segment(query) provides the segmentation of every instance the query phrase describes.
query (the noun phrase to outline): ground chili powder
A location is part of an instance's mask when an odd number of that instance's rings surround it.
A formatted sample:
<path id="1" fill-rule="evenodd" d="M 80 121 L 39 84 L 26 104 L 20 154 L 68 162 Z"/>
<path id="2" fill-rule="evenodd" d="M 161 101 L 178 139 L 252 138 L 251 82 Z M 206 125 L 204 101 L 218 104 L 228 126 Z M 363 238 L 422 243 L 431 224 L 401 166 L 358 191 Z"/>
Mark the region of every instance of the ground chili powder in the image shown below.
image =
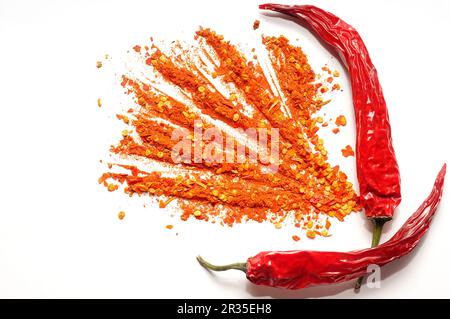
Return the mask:
<path id="1" fill-rule="evenodd" d="M 305 230 L 307 237 L 328 236 L 331 217 L 343 221 L 345 216 L 360 209 L 354 188 L 340 168 L 330 164 L 324 142 L 318 135 L 319 127 L 327 127 L 316 113 L 330 101 L 323 101 L 322 92 L 328 91 L 334 77 L 340 76 L 337 71 L 333 72 L 327 67 L 322 69 L 328 73 L 321 84 L 300 47 L 292 45 L 286 37 L 261 37 L 272 72 L 265 71 L 256 53 L 250 58 L 234 45 L 212 30 L 200 28 L 195 35 L 196 45 L 185 49 L 179 42 L 174 42 L 170 50 L 164 51 L 154 43 L 134 46 L 133 50 L 149 77 L 136 76 L 132 70 L 121 77 L 121 85 L 135 103 L 127 111 L 116 116 L 126 127 L 121 134 L 121 140 L 111 147 L 111 153 L 134 162 L 126 165 L 111 161 L 106 172 L 98 181 L 110 191 L 116 191 L 121 184 L 128 195 L 149 195 L 159 198 L 159 206 L 177 205 L 181 210 L 181 220 L 192 218 L 230 226 L 246 221 L 271 222 L 278 228 L 288 221 Z M 231 154 L 232 162 L 215 162 L 210 159 L 218 154 L 205 152 L 206 144 L 195 140 L 194 128 L 214 128 L 226 138 L 238 129 L 266 129 L 270 136 L 274 128 L 279 130 L 279 154 L 278 171 L 268 174 L 260 158 L 255 163 L 248 160 L 239 163 L 235 154 Z M 176 129 L 183 129 L 192 148 L 190 161 L 175 162 L 171 152 L 179 141 L 171 138 Z M 144 168 L 148 162 L 156 162 L 164 167 L 164 171 L 153 171 Z M 170 94 L 160 88 L 163 82 L 176 90 L 177 94 Z M 345 125 L 343 117 L 336 121 L 336 125 Z M 202 152 L 196 153 L 193 146 L 200 146 Z M 249 146 L 242 142 L 245 151 L 250 152 Z M 299 241 L 299 237 L 295 235 L 292 240 Z M 241 140 L 235 139 L 237 146 Z M 223 156 L 229 155 L 225 149 Z"/>

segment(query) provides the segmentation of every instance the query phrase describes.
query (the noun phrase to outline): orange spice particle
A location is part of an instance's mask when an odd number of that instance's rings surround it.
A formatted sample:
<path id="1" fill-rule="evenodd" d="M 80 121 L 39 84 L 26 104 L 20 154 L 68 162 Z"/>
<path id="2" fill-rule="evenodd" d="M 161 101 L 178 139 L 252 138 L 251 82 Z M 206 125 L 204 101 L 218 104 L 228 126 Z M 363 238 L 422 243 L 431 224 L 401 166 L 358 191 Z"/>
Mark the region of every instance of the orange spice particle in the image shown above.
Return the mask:
<path id="1" fill-rule="evenodd" d="M 321 94 L 322 93 L 325 93 L 329 91 L 329 88 L 324 86 L 323 85 L 320 89 Z"/>
<path id="2" fill-rule="evenodd" d="M 253 30 L 257 30 L 258 29 L 260 25 L 260 21 L 259 20 L 255 20 L 253 24 Z"/>
<path id="3" fill-rule="evenodd" d="M 292 239 L 297 242 L 298 241 L 300 240 L 300 237 L 296 235 L 294 235 L 293 234 Z"/>
<path id="4" fill-rule="evenodd" d="M 120 211 L 118 214 L 118 216 L 119 220 L 123 220 L 125 217 L 125 212 L 124 211 Z"/>
<path id="5" fill-rule="evenodd" d="M 343 156 L 345 157 L 354 156 L 355 154 L 351 146 L 349 145 L 348 145 L 343 149 L 341 151 Z"/>
<path id="6" fill-rule="evenodd" d="M 323 71 L 324 71 L 329 75 L 333 74 L 332 73 L 331 69 L 327 66 L 325 66 L 321 68 L 322 70 Z"/>
<path id="7" fill-rule="evenodd" d="M 107 184 L 107 188 L 109 192 L 112 192 L 118 189 L 118 185 L 111 184 Z"/>
<path id="8" fill-rule="evenodd" d="M 173 229 L 173 225 L 169 224 L 170 225 L 166 225 L 166 229 L 170 229 L 169 230 Z"/>
<path id="9" fill-rule="evenodd" d="M 311 239 L 314 239 L 316 236 L 316 232 L 312 230 L 308 230 L 306 233 L 307 237 Z"/>
<path id="10" fill-rule="evenodd" d="M 341 88 L 340 84 L 336 83 L 334 85 L 333 83 L 332 90 L 333 91 L 340 90 Z"/>
<path id="11" fill-rule="evenodd" d="M 347 121 L 344 115 L 340 115 L 336 118 L 335 123 L 338 126 L 345 126 L 347 123 Z"/>

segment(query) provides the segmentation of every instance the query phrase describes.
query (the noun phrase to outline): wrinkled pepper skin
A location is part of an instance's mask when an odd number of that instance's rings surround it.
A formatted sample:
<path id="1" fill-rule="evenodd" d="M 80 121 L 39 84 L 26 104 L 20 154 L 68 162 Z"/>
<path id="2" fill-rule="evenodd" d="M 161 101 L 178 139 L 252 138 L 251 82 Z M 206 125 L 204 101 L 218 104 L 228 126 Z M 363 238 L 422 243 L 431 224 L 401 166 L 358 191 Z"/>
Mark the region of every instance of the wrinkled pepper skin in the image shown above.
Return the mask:
<path id="1" fill-rule="evenodd" d="M 292 289 L 298 289 L 310 286 L 343 282 L 353 279 L 366 274 L 368 265 L 374 264 L 381 267 L 411 252 L 416 246 L 428 229 L 435 214 L 442 195 L 446 168 L 445 164 L 436 179 L 432 192 L 418 209 L 405 223 L 389 241 L 377 247 L 349 252 L 290 251 L 284 252 L 262 252 L 247 260 L 247 277 L 253 284 Z"/>
<path id="2" fill-rule="evenodd" d="M 374 219 L 379 218 L 388 219 L 392 218 L 395 209 L 401 201 L 400 176 L 392 142 L 388 112 L 382 89 L 378 79 L 377 71 L 372 62 L 364 43 L 359 34 L 354 28 L 336 16 L 319 8 L 309 5 L 296 5 L 262 4 L 259 8 L 287 14 L 307 23 L 319 36 L 323 40 L 337 50 L 347 67 L 350 74 L 357 134 L 356 145 L 356 152 L 357 174 L 359 183 L 361 204 L 365 210 L 366 217 Z"/>

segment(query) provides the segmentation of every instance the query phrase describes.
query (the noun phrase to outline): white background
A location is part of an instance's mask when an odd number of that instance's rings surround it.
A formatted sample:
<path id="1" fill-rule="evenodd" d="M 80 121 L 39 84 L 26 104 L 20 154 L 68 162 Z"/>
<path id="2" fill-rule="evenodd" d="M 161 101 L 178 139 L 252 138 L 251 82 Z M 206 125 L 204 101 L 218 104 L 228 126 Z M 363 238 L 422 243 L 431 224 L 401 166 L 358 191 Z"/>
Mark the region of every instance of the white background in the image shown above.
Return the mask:
<path id="1" fill-rule="evenodd" d="M 292 228 L 275 229 L 271 224 L 235 226 L 231 229 L 200 222 L 182 222 L 154 206 L 142 207 L 146 199 L 130 198 L 119 192 L 111 194 L 97 184 L 97 179 L 104 170 L 98 160 L 107 156 L 109 144 L 118 139 L 120 131 L 108 113 L 118 105 L 111 92 L 120 90 L 112 80 L 113 65 L 120 65 L 125 52 L 136 43 L 144 43 L 149 36 L 169 40 L 191 36 L 199 25 L 212 27 L 235 42 L 257 43 L 261 32 L 298 38 L 316 71 L 325 63 L 342 70 L 339 64 L 309 32 L 292 22 L 260 13 L 256 1 L 148 1 L 0 1 L 0 274 L 0 297 L 81 297 L 232 298 L 273 297 L 277 298 L 326 297 L 374 298 L 425 297 L 450 297 L 449 200 L 448 188 L 444 194 L 442 204 L 428 235 L 412 254 L 383 268 L 381 289 L 364 289 L 355 296 L 351 283 L 293 291 L 259 287 L 248 283 L 242 273 L 230 272 L 213 275 L 203 270 L 194 260 L 197 253 L 216 263 L 242 261 L 262 250 L 281 249 L 351 250 L 365 247 L 369 244 L 371 227 L 362 214 L 352 214 L 345 223 L 333 222 L 333 237 L 292 242 Z M 449 138 L 450 104 L 448 97 L 450 68 L 449 61 L 450 1 L 379 1 L 308 1 L 333 12 L 357 28 L 364 39 L 379 73 L 389 107 L 395 145 L 402 176 L 403 201 L 394 219 L 385 229 L 384 240 L 392 235 L 428 194 L 437 173 L 444 162 L 450 162 Z M 345 91 L 334 96 L 328 111 L 347 114 L 350 124 L 339 137 L 328 141 L 326 145 L 335 155 L 340 148 L 354 139 L 349 85 L 345 74 L 340 80 Z M 114 59 L 99 72 L 94 65 L 107 52 Z M 354 180 L 354 163 L 349 159 L 341 164 Z M 251 28 L 254 18 L 261 19 L 261 30 L 255 33 Z M 100 110 L 96 105 L 97 97 L 103 97 L 105 106 Z M 118 221 L 117 212 L 123 209 L 127 214 L 123 221 Z M 166 224 L 175 224 L 174 230 L 165 229 Z"/>

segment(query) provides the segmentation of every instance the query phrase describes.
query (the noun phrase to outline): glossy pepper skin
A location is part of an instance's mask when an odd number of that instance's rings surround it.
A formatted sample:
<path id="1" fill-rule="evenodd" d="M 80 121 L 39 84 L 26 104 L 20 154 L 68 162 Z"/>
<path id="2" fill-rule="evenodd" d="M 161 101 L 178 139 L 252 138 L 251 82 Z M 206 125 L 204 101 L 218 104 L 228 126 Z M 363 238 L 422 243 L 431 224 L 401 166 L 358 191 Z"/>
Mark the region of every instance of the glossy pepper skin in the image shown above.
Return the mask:
<path id="1" fill-rule="evenodd" d="M 399 170 L 393 147 L 388 113 L 382 89 L 378 79 L 377 71 L 374 66 L 365 45 L 358 32 L 351 26 L 333 14 L 311 5 L 296 5 L 262 4 L 259 8 L 287 14 L 307 23 L 318 35 L 323 40 L 337 50 L 347 67 L 350 74 L 357 134 L 356 145 L 356 152 L 357 174 L 359 183 L 361 203 L 368 218 L 375 219 L 380 218 L 388 220 L 392 218 L 395 209 L 399 204 L 401 200 L 400 177 Z"/>
<path id="2" fill-rule="evenodd" d="M 284 252 L 262 252 L 253 257 L 248 259 L 246 266 L 247 278 L 255 284 L 292 289 L 298 289 L 316 285 L 344 282 L 366 274 L 367 267 L 372 264 L 382 266 L 407 254 L 414 249 L 429 227 L 441 198 L 446 170 L 446 165 L 444 165 L 436 179 L 432 192 L 418 209 L 405 223 L 389 241 L 377 247 L 349 252 L 290 251 Z"/>

